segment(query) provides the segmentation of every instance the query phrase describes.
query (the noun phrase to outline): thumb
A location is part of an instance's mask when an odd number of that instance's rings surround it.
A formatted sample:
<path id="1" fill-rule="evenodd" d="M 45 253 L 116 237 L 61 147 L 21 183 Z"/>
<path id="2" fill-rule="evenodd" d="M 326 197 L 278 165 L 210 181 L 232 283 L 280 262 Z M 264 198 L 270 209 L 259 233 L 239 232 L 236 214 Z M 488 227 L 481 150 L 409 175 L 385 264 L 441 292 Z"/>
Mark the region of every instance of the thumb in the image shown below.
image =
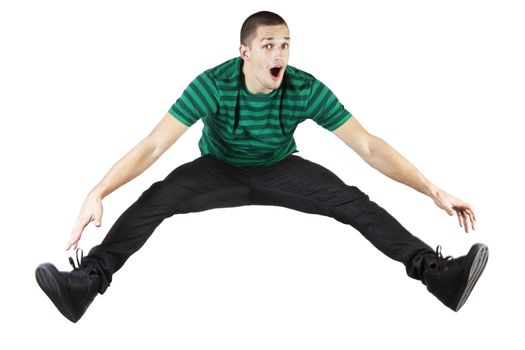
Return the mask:
<path id="1" fill-rule="evenodd" d="M 452 205 L 451 205 L 447 203 L 442 205 L 442 209 L 446 211 L 449 216 L 453 216 L 454 215 L 454 211 Z"/>
<path id="2" fill-rule="evenodd" d="M 96 227 L 100 227 L 101 225 L 101 216 L 102 215 L 99 214 L 95 215 L 95 225 Z"/>
<path id="3" fill-rule="evenodd" d="M 102 203 L 100 202 L 99 201 L 98 208 L 95 209 L 94 216 L 95 225 L 96 227 L 100 227 L 101 225 L 101 223 L 103 211 Z"/>
<path id="4" fill-rule="evenodd" d="M 454 215 L 454 211 L 452 205 L 449 203 L 442 200 L 435 200 L 435 204 L 440 208 L 444 210 L 449 216 L 453 216 Z"/>

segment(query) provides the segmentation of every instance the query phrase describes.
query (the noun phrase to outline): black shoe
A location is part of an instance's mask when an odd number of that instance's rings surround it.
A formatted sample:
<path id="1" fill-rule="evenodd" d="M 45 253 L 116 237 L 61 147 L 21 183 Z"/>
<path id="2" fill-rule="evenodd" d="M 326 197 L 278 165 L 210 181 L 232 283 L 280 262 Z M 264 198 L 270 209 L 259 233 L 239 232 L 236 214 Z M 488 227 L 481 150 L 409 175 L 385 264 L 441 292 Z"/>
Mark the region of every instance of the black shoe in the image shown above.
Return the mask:
<path id="1" fill-rule="evenodd" d="M 77 253 L 77 267 L 73 264 L 73 259 L 69 258 L 74 269 L 70 272 L 64 272 L 58 271 L 54 265 L 49 263 L 45 263 L 38 266 L 35 272 L 36 279 L 38 284 L 58 309 L 66 318 L 75 323 L 81 318 L 95 297 L 98 293 L 99 283 L 99 279 L 96 274 L 90 273 L 91 269 L 80 267 L 80 262 L 78 258 L 78 250 Z"/>
<path id="2" fill-rule="evenodd" d="M 450 256 L 443 258 L 441 254 L 441 246 L 437 247 L 436 252 L 438 256 L 436 262 L 431 265 L 431 269 L 425 272 L 424 280 L 428 291 L 438 298 L 441 302 L 453 310 L 458 311 L 464 304 L 483 271 L 488 259 L 488 246 L 479 243 L 473 245 L 467 255 L 454 259 Z"/>

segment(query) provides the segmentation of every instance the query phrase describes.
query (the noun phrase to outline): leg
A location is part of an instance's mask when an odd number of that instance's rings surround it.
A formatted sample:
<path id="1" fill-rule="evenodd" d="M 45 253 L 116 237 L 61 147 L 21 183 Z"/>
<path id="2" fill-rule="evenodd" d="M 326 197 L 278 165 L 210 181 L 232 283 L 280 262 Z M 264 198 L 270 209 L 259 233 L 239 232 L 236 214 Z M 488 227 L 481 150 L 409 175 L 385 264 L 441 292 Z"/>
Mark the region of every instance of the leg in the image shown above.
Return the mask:
<path id="1" fill-rule="evenodd" d="M 411 234 L 394 218 L 355 187 L 346 185 L 336 175 L 319 165 L 296 156 L 290 156 L 281 162 L 265 168 L 254 169 L 252 177 L 253 190 L 252 194 L 253 204 L 278 205 L 305 212 L 318 214 L 332 217 L 341 222 L 351 225 L 361 232 L 372 244 L 389 257 L 403 263 L 409 276 L 422 281 L 426 286 L 428 291 L 438 298 L 441 302 L 454 311 L 458 311 L 466 301 L 484 269 L 488 259 L 488 248 L 483 244 L 474 244 L 467 255 L 455 259 L 451 257 L 444 258 L 419 239 Z"/>
<path id="2" fill-rule="evenodd" d="M 243 170 L 223 163 L 210 156 L 204 156 L 178 167 L 163 180 L 155 183 L 138 198 L 116 221 L 100 245 L 93 247 L 87 256 L 83 260 L 82 265 L 94 269 L 100 278 L 100 293 L 104 293 L 111 281 L 114 273 L 121 268 L 127 259 L 135 252 L 140 249 L 156 228 L 164 219 L 176 214 L 204 211 L 213 208 L 242 206 L 250 203 L 250 189 L 245 183 Z"/>
<path id="3" fill-rule="evenodd" d="M 407 274 L 413 278 L 422 280 L 424 271 L 431 264 L 430 257 L 435 255 L 433 250 L 427 245 L 409 232 L 393 217 L 389 213 L 372 201 L 356 187 L 347 185 L 334 174 L 322 166 L 304 159 L 298 156 L 292 155 L 281 162 L 266 168 L 261 168 L 254 171 L 255 183 L 253 190 L 253 196 L 254 204 L 269 205 L 278 205 L 305 212 L 328 216 L 355 228 L 378 249 L 391 258 L 401 262 L 405 265 Z"/>

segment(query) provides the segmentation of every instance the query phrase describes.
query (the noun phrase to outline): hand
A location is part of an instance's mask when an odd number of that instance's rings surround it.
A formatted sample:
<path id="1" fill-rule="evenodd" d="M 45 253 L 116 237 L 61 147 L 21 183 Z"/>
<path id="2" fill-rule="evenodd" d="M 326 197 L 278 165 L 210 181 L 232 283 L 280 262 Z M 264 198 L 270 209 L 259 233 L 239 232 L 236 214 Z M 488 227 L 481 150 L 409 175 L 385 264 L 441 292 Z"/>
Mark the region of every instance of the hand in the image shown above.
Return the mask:
<path id="1" fill-rule="evenodd" d="M 470 232 L 469 231 L 469 220 L 471 226 L 473 230 L 475 230 L 476 218 L 475 213 L 471 205 L 445 192 L 440 190 L 433 198 L 436 205 L 440 208 L 444 210 L 451 216 L 453 216 L 455 211 L 457 215 L 460 227 L 463 227 L 466 233 Z"/>
<path id="2" fill-rule="evenodd" d="M 90 222 L 95 221 L 96 228 L 101 226 L 101 222 L 103 210 L 101 197 L 91 193 L 90 193 L 85 200 L 83 204 L 78 217 L 66 246 L 66 250 L 68 250 L 72 247 L 77 250 L 78 243 L 81 237 L 82 233 L 85 228 Z"/>

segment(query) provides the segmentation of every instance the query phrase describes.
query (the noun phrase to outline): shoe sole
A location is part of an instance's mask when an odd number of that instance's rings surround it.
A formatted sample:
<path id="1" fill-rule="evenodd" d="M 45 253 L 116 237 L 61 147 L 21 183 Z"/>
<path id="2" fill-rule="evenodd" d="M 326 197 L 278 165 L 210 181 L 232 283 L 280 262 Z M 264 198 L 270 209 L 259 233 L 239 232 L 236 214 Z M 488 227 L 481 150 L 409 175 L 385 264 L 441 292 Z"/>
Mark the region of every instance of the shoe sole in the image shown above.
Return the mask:
<path id="1" fill-rule="evenodd" d="M 463 306 L 482 273 L 485 267 L 488 260 L 488 248 L 486 245 L 477 243 L 473 246 L 468 254 L 469 255 L 475 254 L 472 264 L 469 271 L 468 278 L 466 285 L 455 309 L 456 312 Z"/>
<path id="2" fill-rule="evenodd" d="M 63 301 L 66 297 L 60 287 L 60 283 L 58 280 L 60 277 L 60 273 L 55 266 L 49 263 L 45 263 L 38 266 L 35 272 L 35 276 L 38 284 L 40 287 L 53 303 L 60 312 L 69 320 L 74 323 L 78 322 L 78 318 L 74 317 L 67 304 Z"/>

